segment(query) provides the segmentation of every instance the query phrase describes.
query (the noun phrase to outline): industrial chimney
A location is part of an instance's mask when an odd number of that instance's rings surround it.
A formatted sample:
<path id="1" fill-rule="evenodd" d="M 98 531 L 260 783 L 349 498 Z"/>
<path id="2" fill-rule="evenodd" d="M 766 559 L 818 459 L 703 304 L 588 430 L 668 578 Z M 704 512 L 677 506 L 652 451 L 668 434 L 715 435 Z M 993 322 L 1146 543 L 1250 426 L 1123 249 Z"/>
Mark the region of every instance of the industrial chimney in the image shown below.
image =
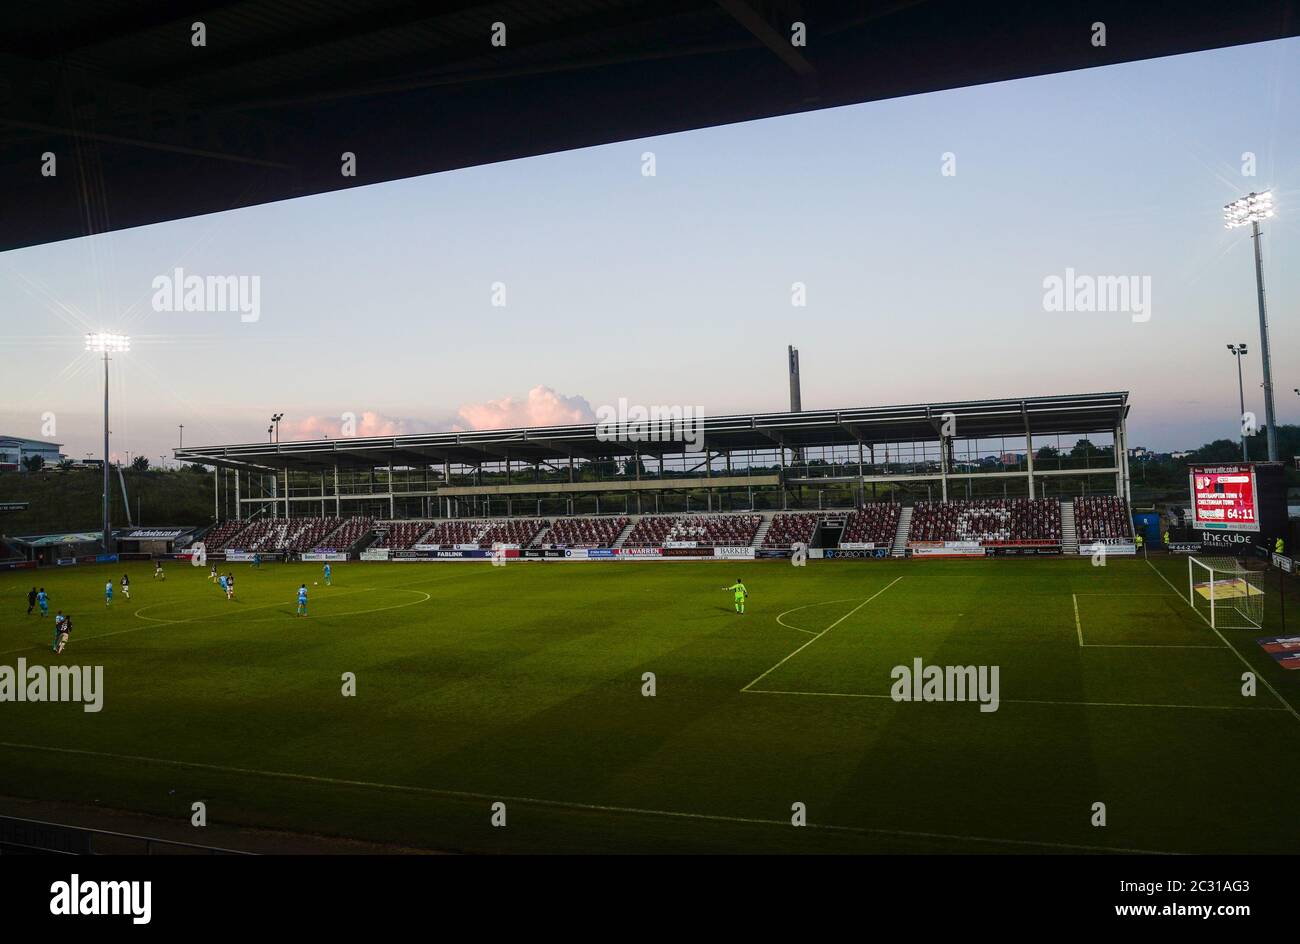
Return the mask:
<path id="1" fill-rule="evenodd" d="M 801 397 L 799 367 L 799 351 L 792 346 L 788 346 L 789 369 L 790 412 L 801 412 Z"/>

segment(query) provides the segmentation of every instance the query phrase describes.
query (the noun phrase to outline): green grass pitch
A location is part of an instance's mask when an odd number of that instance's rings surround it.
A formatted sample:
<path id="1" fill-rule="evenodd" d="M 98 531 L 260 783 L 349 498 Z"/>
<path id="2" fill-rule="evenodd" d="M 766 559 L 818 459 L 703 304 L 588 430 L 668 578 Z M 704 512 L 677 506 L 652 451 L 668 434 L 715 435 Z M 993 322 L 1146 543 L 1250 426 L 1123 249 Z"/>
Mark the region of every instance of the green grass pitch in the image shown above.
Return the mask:
<path id="1" fill-rule="evenodd" d="M 73 704 L 0 703 L 0 792 L 134 810 L 188 821 L 193 801 L 205 802 L 210 821 L 475 852 L 1078 852 L 1108 850 L 1300 853 L 1295 797 L 1300 766 L 1300 673 L 1281 670 L 1253 641 L 1278 632 L 1277 595 L 1270 583 L 1267 631 L 1212 631 L 1185 603 L 1186 559 L 1112 560 L 1103 568 L 1082 560 L 677 563 L 339 564 L 326 588 L 318 565 L 232 564 L 239 599 L 229 603 L 201 569 L 173 562 L 159 583 L 148 563 L 0 574 L 0 663 L 103 665 L 104 708 L 94 715 Z M 890 671 L 917 658 L 927 665 L 999 666 L 1000 708 L 982 713 L 973 702 L 895 702 Z M 61 658 L 49 651 L 51 620 L 23 615 L 33 579 L 75 620 L 73 639 Z M 103 584 L 130 572 L 133 596 L 104 607 Z M 739 575 L 751 591 L 746 615 L 735 615 L 726 587 Z M 309 617 L 295 617 L 295 589 L 304 580 L 310 591 Z M 1261 679 L 1256 696 L 1242 695 L 1247 670 Z M 794 804 L 804 804 L 807 826 L 792 826 Z M 356 676 L 356 695 L 344 698 L 342 675 Z M 491 823 L 496 802 L 505 803 L 506 825 Z M 654 673 L 655 696 L 643 695 L 643 674 Z M 1095 803 L 1105 803 L 1105 826 L 1093 825 Z"/>

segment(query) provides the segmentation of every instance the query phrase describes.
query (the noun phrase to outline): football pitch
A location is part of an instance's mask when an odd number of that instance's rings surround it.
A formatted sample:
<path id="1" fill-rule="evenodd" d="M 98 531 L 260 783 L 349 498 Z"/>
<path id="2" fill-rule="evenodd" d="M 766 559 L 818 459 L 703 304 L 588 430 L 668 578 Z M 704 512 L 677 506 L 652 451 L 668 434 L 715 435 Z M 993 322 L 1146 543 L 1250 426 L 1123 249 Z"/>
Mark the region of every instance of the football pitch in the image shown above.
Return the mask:
<path id="1" fill-rule="evenodd" d="M 1142 560 L 885 561 L 694 563 L 335 564 L 333 587 L 324 586 L 318 564 L 224 565 L 237 579 L 237 600 L 228 602 L 202 569 L 170 562 L 165 582 L 154 581 L 148 562 L 0 575 L 0 664 L 103 666 L 103 710 L 67 703 L 0 702 L 0 792 L 190 819 L 192 802 L 206 803 L 208 821 L 467 852 L 1299 852 L 1300 672 L 1284 672 L 1254 641 L 1279 632 L 1275 579 L 1268 583 L 1264 631 L 1212 630 L 1188 605 L 1186 559 Z M 961 692 L 941 673 L 943 700 L 897 700 L 900 669 L 968 667 L 986 683 Z M 50 652 L 52 614 L 60 608 L 74 617 L 73 637 L 62 656 Z M 49 591 L 51 618 L 24 615 L 33 581 Z M 745 615 L 736 615 L 727 587 L 740 576 L 751 591 Z M 309 616 L 295 616 L 295 590 L 308 584 Z M 132 600 L 120 596 L 122 570 L 131 574 Z M 1242 694 L 1247 671 L 1259 678 L 1254 695 Z M 102 596 L 108 578 L 116 585 L 111 608 Z"/>

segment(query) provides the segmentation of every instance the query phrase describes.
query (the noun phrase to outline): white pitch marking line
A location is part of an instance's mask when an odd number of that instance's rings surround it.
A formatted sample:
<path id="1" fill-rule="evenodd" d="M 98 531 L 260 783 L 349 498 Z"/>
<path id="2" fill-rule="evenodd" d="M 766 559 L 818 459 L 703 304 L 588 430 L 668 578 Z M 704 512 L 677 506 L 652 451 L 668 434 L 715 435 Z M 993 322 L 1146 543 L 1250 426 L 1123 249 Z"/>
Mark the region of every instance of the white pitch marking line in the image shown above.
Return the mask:
<path id="1" fill-rule="evenodd" d="M 902 579 L 902 574 L 871 596 L 864 600 L 825 629 L 754 679 L 741 689 L 742 693 L 746 690 L 812 644 L 841 623 Z"/>
<path id="2" fill-rule="evenodd" d="M 133 612 L 132 617 L 147 621 L 149 625 L 139 626 L 91 636 L 78 636 L 79 642 L 83 642 L 151 629 L 161 626 L 169 626 L 206 620 L 231 615 L 225 613 L 186 618 L 177 620 L 168 620 L 142 615 L 143 610 L 163 604 L 147 604 Z M 414 605 L 428 601 L 432 597 L 427 595 L 425 600 L 375 610 L 353 611 L 339 615 L 358 615 L 371 612 Z M 379 589 L 371 587 L 352 588 L 329 594 L 331 598 Z M 24 647 L 0 651 L 0 655 L 4 655 L 46 648 L 41 644 L 34 644 Z M 255 610 L 284 605 L 278 602 L 241 608 L 231 613 L 246 613 Z M 416 583 L 436 582 L 454 576 L 449 574 L 444 574 L 434 578 L 412 581 Z M 386 588 L 405 592 L 424 593 L 424 591 L 409 590 L 405 587 Z M 263 618 L 246 622 L 270 621 Z"/>
<path id="3" fill-rule="evenodd" d="M 395 604 L 356 611 L 346 611 L 339 613 L 330 612 L 317 615 L 323 618 L 333 619 L 337 618 L 378 612 L 417 605 L 427 602 L 431 599 L 431 594 L 425 591 L 397 587 L 387 588 L 391 592 L 405 592 L 422 595 L 424 599 L 407 603 Z M 240 621 L 244 623 L 259 622 L 272 622 L 278 617 L 260 617 L 255 619 Z"/>
<path id="4" fill-rule="evenodd" d="M 1192 644 L 1105 644 L 1085 643 L 1083 639 L 1077 594 L 1072 594 L 1078 643 L 1080 648 L 1112 648 L 1135 649 L 1199 649 L 1224 650 L 1224 646 Z M 1159 594 L 1142 594 L 1139 596 L 1159 596 L 1163 598 L 1163 593 Z"/>
<path id="5" fill-rule="evenodd" d="M 1160 708 L 1175 709 L 1235 710 L 1252 711 L 1283 712 L 1288 709 L 1277 707 L 1173 704 L 1155 703 L 1122 703 L 1001 698 L 1000 702 L 1006 704 L 1026 704 L 1086 707 Z M 891 695 L 876 693 L 809 692 L 803 691 L 747 689 L 745 693 L 756 694 L 764 694 L 873 699 L 892 699 Z"/>
<path id="6" fill-rule="evenodd" d="M 235 610 L 206 614 L 200 616 L 178 619 L 167 619 L 142 615 L 146 609 L 167 605 L 165 602 L 149 604 L 138 609 L 132 615 L 137 618 L 156 623 L 168 625 L 173 625 L 227 617 L 232 613 L 237 614 L 278 606 L 288 605 L 285 600 L 247 607 L 241 606 Z M 335 597 L 373 591 L 377 588 L 371 587 L 361 587 L 341 591 L 330 596 Z M 87 639 L 100 637 L 82 637 Z M 115 633 L 102 635 L 115 635 Z"/>
<path id="7" fill-rule="evenodd" d="M 1084 645 L 1085 648 L 1111 648 L 1134 649 L 1198 649 L 1224 651 L 1227 647 L 1216 645 L 1182 644 L 1101 644 L 1089 643 Z"/>
<path id="8" fill-rule="evenodd" d="M 1257 672 L 1254 668 L 1226 638 L 1215 627 L 1211 626 L 1212 630 L 1224 644 L 1264 685 L 1282 704 L 1291 715 L 1300 721 L 1300 713 L 1276 690 L 1262 673 Z M 1148 566 L 1173 590 L 1180 600 L 1183 599 L 1181 592 L 1156 568 L 1147 560 Z"/>
<path id="9" fill-rule="evenodd" d="M 143 607 L 131 615 L 137 618 L 149 621 L 146 625 L 132 627 L 100 634 L 78 637 L 77 642 L 85 643 L 93 640 L 158 628 L 162 626 L 171 626 L 222 618 L 233 615 L 237 616 L 251 611 L 273 607 L 291 605 L 284 602 L 277 602 L 243 608 L 225 613 L 207 615 L 176 620 L 166 620 L 140 615 L 141 611 L 147 607 Z M 332 598 L 346 595 L 366 592 L 375 588 L 356 588 L 331 595 Z M 237 622 L 247 622 L 270 621 L 264 619 L 250 619 Z M 44 648 L 34 646 L 28 648 Z M 164 604 L 149 604 L 155 606 Z M 11 650 L 15 652 L 26 650 Z"/>
<path id="10" fill-rule="evenodd" d="M 739 824 L 789 827 L 789 820 L 780 820 L 664 810 L 578 802 L 382 783 L 285 772 L 271 771 L 79 749 L 6 742 L 0 742 L 0 748 L 108 758 L 136 763 L 149 763 L 167 766 L 336 786 L 355 787 L 414 794 L 480 800 L 495 800 L 590 812 L 608 812 Z M 870 827 L 856 827 L 831 824 L 807 823 L 805 828 L 865 835 L 877 835 L 1102 852 L 1170 855 L 1164 851 L 955 834 Z"/>
<path id="11" fill-rule="evenodd" d="M 796 627 L 784 622 L 783 617 L 791 613 L 801 610 L 818 606 L 825 606 L 832 605 L 843 602 L 852 602 L 859 598 L 847 598 L 843 599 L 802 605 L 783 612 L 776 617 L 777 623 L 787 628 L 812 635 L 817 635 L 817 631 L 810 630 Z"/>

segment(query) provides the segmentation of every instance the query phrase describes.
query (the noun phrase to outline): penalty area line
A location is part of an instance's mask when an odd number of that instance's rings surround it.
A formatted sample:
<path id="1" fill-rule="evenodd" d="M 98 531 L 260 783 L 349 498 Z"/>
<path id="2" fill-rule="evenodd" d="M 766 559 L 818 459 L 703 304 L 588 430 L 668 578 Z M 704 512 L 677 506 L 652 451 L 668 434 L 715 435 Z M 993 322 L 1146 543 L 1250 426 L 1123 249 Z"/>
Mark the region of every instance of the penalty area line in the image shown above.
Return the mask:
<path id="1" fill-rule="evenodd" d="M 245 775 L 328 786 L 359 788 L 458 799 L 508 802 L 582 812 L 611 813 L 745 825 L 791 827 L 788 820 L 666 810 L 581 802 L 375 782 L 297 773 L 264 770 L 90 750 L 8 742 L 0 742 L 0 748 L 101 758 L 228 774 Z M 857 835 L 872 835 L 1091 852 L 1161 855 L 1174 855 L 1165 851 L 911 830 L 850 826 L 809 822 L 803 828 Z"/>
<path id="2" fill-rule="evenodd" d="M 1211 629 L 1225 645 L 1241 662 L 1278 700 L 1296 720 L 1300 722 L 1300 713 L 1279 693 L 1262 673 L 1257 672 L 1239 651 L 1222 634 L 1217 628 L 1211 625 Z M 1147 559 L 1146 563 L 1152 570 L 1179 598 L 1183 599 L 1182 593 Z M 1206 618 L 1193 608 L 1203 620 Z"/>
<path id="3" fill-rule="evenodd" d="M 1109 648 L 1132 649 L 1204 649 L 1220 651 L 1225 650 L 1225 646 L 1192 644 L 1101 644 L 1084 642 L 1081 626 L 1079 607 L 1077 598 L 1079 594 L 1073 592 L 1072 596 L 1074 609 L 1074 616 L 1079 648 Z M 1139 596 L 1154 596 L 1165 597 L 1161 594 L 1142 594 Z"/>

